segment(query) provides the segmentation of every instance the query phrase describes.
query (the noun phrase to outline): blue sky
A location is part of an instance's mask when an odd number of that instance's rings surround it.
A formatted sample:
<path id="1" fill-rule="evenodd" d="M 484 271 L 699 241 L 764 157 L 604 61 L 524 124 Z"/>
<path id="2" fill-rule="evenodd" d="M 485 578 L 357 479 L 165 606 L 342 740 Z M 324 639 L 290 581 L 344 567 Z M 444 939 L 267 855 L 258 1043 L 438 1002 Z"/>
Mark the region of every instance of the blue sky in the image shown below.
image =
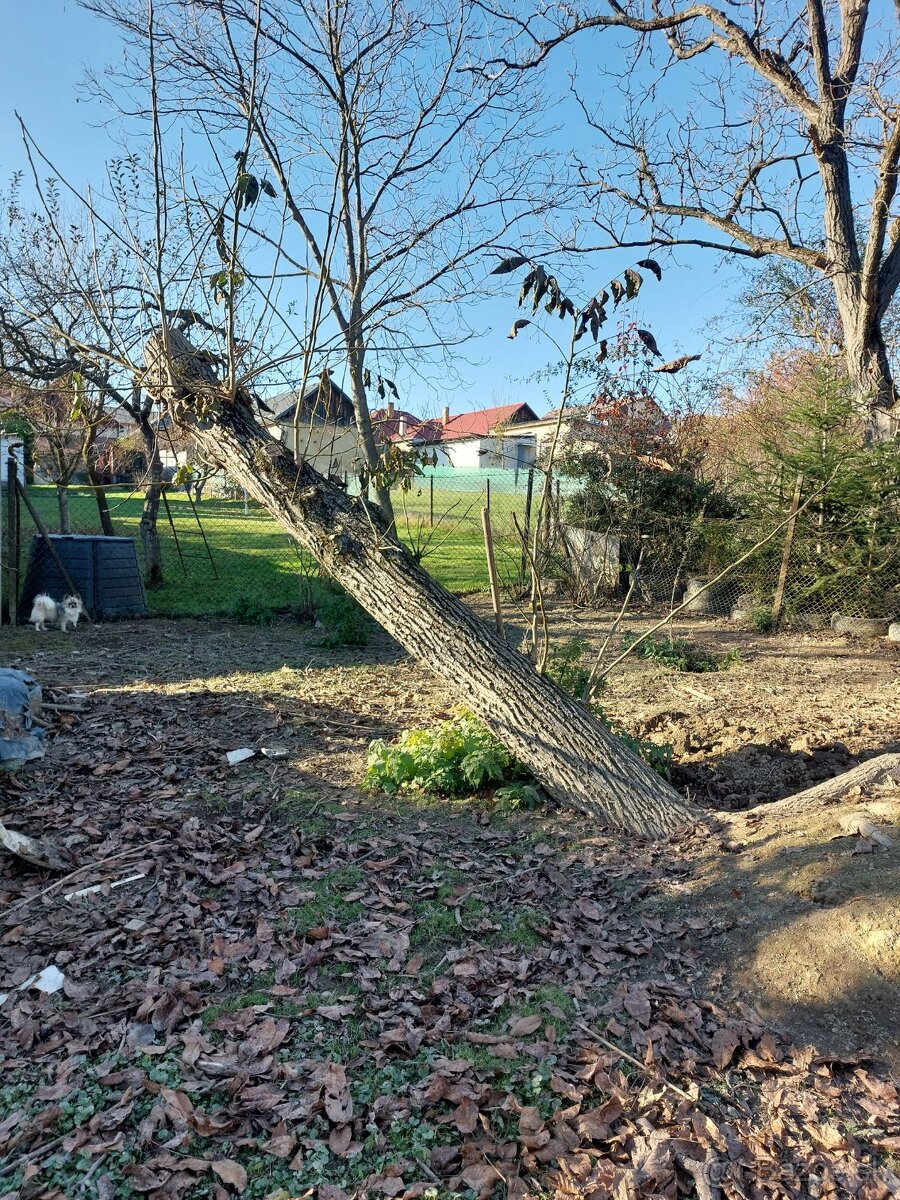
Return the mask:
<path id="1" fill-rule="evenodd" d="M 101 176 L 105 160 L 115 152 L 104 122 L 114 115 L 84 94 L 80 86 L 88 62 L 96 69 L 122 56 L 115 31 L 70 0 L 33 0 L 6 13 L 3 66 L 0 76 L 0 177 L 27 166 L 14 110 L 18 110 L 47 157 L 73 182 L 83 183 Z M 425 381 L 400 380 L 402 403 L 424 416 L 433 415 L 447 402 L 452 412 L 525 398 L 540 410 L 555 386 L 530 383 L 527 378 L 557 356 L 542 338 L 527 329 L 514 344 L 505 336 L 517 314 L 514 282 L 510 282 L 510 296 L 481 303 L 470 319 L 482 335 L 467 344 L 458 362 L 456 379 L 448 379 L 434 366 L 425 373 Z M 683 248 L 675 260 L 663 258 L 665 273 L 661 284 L 649 276 L 638 303 L 623 310 L 626 316 L 653 330 L 665 357 L 701 351 L 710 363 L 718 353 L 709 323 L 732 310 L 742 274 L 731 264 L 722 265 L 713 253 Z M 642 254 L 635 250 L 606 254 L 582 266 L 585 296 Z M 554 69 L 562 76 L 568 65 L 561 61 Z M 580 133 L 582 152 L 591 144 Z"/>

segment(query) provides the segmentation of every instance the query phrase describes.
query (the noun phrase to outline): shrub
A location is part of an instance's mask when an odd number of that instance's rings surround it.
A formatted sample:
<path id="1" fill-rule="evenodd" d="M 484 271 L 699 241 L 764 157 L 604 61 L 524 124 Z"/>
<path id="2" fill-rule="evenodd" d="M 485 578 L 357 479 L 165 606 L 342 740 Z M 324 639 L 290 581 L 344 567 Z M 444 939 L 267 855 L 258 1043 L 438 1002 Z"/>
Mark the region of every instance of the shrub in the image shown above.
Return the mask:
<path id="1" fill-rule="evenodd" d="M 657 640 L 653 638 L 647 638 L 635 647 L 634 653 L 639 657 L 680 672 L 691 673 L 705 673 L 725 670 L 740 661 L 740 655 L 736 648 L 717 656 L 711 654 L 695 644 L 684 639 L 673 638 Z M 638 635 L 624 635 L 622 639 L 622 649 L 628 649 L 638 641 Z"/>
<path id="2" fill-rule="evenodd" d="M 758 632 L 762 634 L 767 634 L 775 631 L 775 623 L 773 611 L 770 606 L 759 606 L 752 610 L 750 619 L 752 627 Z"/>
<path id="3" fill-rule="evenodd" d="M 585 692 L 590 676 L 590 669 L 583 660 L 593 652 L 590 645 L 585 639 L 573 638 L 564 643 L 553 647 L 548 657 L 548 675 L 568 694 L 580 700 Z M 657 773 L 666 779 L 670 778 L 673 749 L 669 743 L 659 744 L 635 737 L 625 729 L 612 723 L 595 697 L 590 703 L 591 712 L 599 722 Z M 604 687 L 603 681 L 597 680 L 594 684 L 594 697 Z"/>
<path id="4" fill-rule="evenodd" d="M 564 643 L 554 645 L 548 654 L 547 667 L 547 675 L 556 682 L 561 689 L 574 698 L 581 699 L 590 677 L 590 669 L 584 662 L 585 657 L 592 649 L 586 640 L 575 637 Z"/>
<path id="5" fill-rule="evenodd" d="M 233 617 L 241 624 L 256 626 L 269 626 L 275 621 L 276 617 L 275 611 L 255 597 L 243 595 L 236 600 L 232 610 Z"/>
<path id="6" fill-rule="evenodd" d="M 391 746 L 381 740 L 371 743 L 363 785 L 366 789 L 394 794 L 402 790 L 413 790 L 453 797 L 471 794 L 490 784 L 527 780 L 528 772 L 502 745 L 474 715 L 462 710 L 433 729 L 406 730 Z"/>
<path id="7" fill-rule="evenodd" d="M 316 618 L 326 629 L 326 634 L 317 644 L 322 647 L 331 649 L 343 646 L 367 646 L 375 627 L 374 623 L 361 606 L 345 592 L 333 583 L 322 584 L 322 591 L 317 604 Z"/>

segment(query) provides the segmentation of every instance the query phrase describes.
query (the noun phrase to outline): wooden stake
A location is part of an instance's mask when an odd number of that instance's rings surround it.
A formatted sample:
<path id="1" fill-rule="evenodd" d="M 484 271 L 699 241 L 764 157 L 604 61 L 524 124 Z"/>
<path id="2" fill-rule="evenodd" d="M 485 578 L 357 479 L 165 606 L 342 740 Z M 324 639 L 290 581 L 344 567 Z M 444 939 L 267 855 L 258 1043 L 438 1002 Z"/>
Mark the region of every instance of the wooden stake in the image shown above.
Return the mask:
<path id="1" fill-rule="evenodd" d="M 803 481 L 803 473 L 798 473 L 795 484 L 787 526 L 784 546 L 778 579 L 773 601 L 772 613 L 773 627 L 777 629 L 780 619 L 794 537 Z"/>
<path id="2" fill-rule="evenodd" d="M 503 637 L 504 633 L 503 619 L 500 603 L 499 587 L 493 543 L 489 509 L 483 506 L 482 511 L 482 520 L 485 548 L 490 582 L 492 603 L 498 636 Z"/>
<path id="3" fill-rule="evenodd" d="M 20 558 L 19 533 L 20 529 L 17 485 L 18 477 L 17 461 L 12 451 L 10 451 L 7 464 L 7 536 L 8 611 L 10 624 L 16 626 L 18 619 L 19 562 Z"/>
<path id="4" fill-rule="evenodd" d="M 534 480 L 534 468 L 528 468 L 522 540 L 522 550 L 520 570 L 520 584 L 524 587 L 528 562 L 528 543 L 530 535 Z"/>

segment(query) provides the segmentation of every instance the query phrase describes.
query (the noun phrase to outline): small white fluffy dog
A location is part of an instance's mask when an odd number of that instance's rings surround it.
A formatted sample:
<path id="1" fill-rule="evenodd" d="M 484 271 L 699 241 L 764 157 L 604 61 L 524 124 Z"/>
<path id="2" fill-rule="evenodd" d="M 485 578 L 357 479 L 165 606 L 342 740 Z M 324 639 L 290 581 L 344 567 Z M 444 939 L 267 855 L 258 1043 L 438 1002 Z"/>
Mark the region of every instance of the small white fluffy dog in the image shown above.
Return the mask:
<path id="1" fill-rule="evenodd" d="M 84 608 L 80 595 L 68 595 L 60 602 L 54 601 L 48 594 L 40 594 L 35 597 L 29 622 L 35 624 L 35 631 L 45 631 L 47 622 L 58 624 L 60 630 L 65 631 L 70 624 L 74 631 Z"/>

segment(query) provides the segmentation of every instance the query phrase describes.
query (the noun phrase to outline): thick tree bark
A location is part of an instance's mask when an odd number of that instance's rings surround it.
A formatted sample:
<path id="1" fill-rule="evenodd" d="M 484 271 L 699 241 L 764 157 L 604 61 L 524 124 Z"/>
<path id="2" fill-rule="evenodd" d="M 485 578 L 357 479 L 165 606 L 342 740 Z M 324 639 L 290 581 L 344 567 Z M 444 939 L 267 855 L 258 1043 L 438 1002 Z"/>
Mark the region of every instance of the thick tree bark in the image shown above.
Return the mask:
<path id="1" fill-rule="evenodd" d="M 144 560 L 144 578 L 146 587 L 150 589 L 158 588 L 163 582 L 161 546 L 158 531 L 158 516 L 163 484 L 163 469 L 159 454 L 156 431 L 150 421 L 141 414 L 138 423 L 145 448 L 149 481 L 145 493 L 140 525 L 140 530 Z"/>
<path id="2" fill-rule="evenodd" d="M 496 637 L 488 625 L 419 567 L 408 552 L 394 540 L 380 510 L 334 486 L 308 464 L 299 463 L 258 424 L 246 404 L 222 403 L 215 417 L 192 426 L 192 435 L 372 616 L 411 653 L 451 684 L 459 700 L 484 720 L 500 740 L 530 768 L 555 800 L 615 827 L 643 835 L 662 835 L 697 819 L 699 813 L 593 718 L 587 709 L 537 673 L 528 659 Z M 148 362 L 156 358 L 152 342 L 148 347 Z"/>
<path id="3" fill-rule="evenodd" d="M 850 327 L 850 332 L 845 333 L 845 356 L 848 374 L 855 398 L 855 407 L 865 422 L 868 438 L 873 441 L 888 440 L 894 437 L 900 427 L 900 412 L 897 407 L 898 398 L 883 337 L 878 326 L 866 332 L 859 332 Z"/>

